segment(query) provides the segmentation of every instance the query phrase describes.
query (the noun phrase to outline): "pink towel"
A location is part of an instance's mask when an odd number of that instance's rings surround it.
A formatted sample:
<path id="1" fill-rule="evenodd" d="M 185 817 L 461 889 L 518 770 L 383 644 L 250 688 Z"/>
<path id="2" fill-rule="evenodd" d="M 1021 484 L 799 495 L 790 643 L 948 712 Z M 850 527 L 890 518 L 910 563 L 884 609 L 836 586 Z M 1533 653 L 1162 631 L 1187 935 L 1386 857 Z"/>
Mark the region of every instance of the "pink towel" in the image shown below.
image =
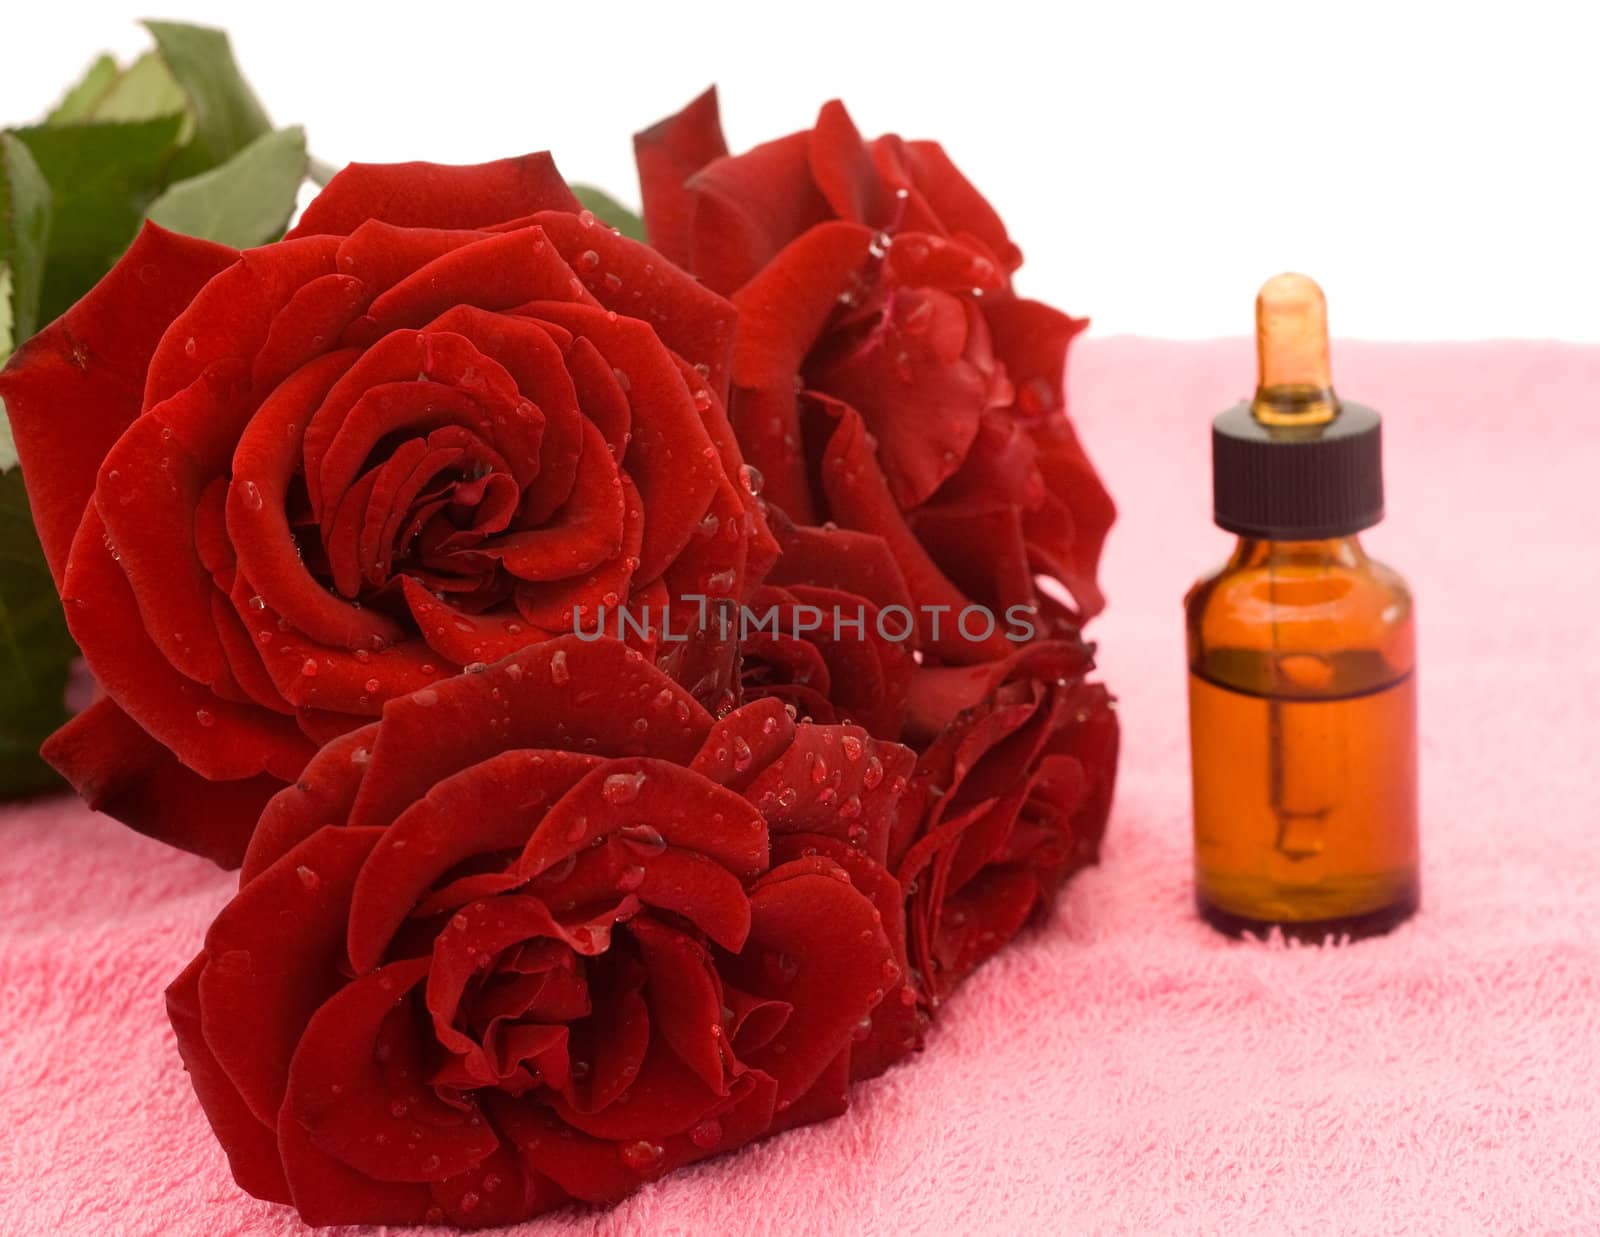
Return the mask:
<path id="1" fill-rule="evenodd" d="M 1420 602 L 1425 910 L 1391 937 L 1347 947 L 1295 948 L 1223 941 L 1192 916 L 1181 600 L 1189 581 L 1226 552 L 1227 537 L 1209 526 L 1208 417 L 1252 386 L 1253 361 L 1244 341 L 1191 344 L 1091 338 L 1073 354 L 1073 409 L 1122 509 L 1105 568 L 1110 610 L 1093 628 L 1125 719 L 1124 769 L 1103 864 L 1074 881 L 1054 918 L 976 976 L 949 1005 L 924 1054 L 859 1090 L 849 1115 L 661 1180 L 611 1212 L 567 1212 L 526 1227 L 530 1233 L 1491 1233 L 1600 1232 L 1600 760 L 1600 556 L 1600 349 L 1543 344 L 1337 346 L 1338 389 L 1385 411 L 1390 518 L 1366 542 L 1410 577 Z M 160 996 L 229 894 L 230 877 L 59 800 L 0 811 L 0 1233 L 193 1236 L 303 1231 L 289 1210 L 251 1200 L 235 1189 L 178 1061 Z"/>

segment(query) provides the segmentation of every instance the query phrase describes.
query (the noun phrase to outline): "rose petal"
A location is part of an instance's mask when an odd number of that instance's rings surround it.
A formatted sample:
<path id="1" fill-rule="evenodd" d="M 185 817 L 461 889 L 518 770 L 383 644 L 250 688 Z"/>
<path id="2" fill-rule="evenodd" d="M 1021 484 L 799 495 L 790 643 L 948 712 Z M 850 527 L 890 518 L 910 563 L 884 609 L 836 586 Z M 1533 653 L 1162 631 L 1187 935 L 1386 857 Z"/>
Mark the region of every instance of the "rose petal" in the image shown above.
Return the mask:
<path id="1" fill-rule="evenodd" d="M 1000 629 L 988 641 L 964 641 L 947 617 L 937 639 L 933 634 L 930 608 L 939 608 L 946 617 L 961 612 L 968 600 L 934 564 L 907 525 L 867 442 L 865 428 L 858 413 L 845 409 L 829 443 L 823 465 L 823 483 L 834 519 L 844 525 L 883 536 L 901 569 L 910 592 L 917 602 L 917 625 L 919 645 L 950 661 L 966 663 L 1005 655 L 1010 649 Z"/>
<path id="2" fill-rule="evenodd" d="M 720 401 L 726 398 L 733 357 L 735 307 L 671 262 L 663 262 L 658 251 L 579 216 L 550 212 L 535 217 L 551 241 L 601 306 L 616 313 L 647 320 L 666 347 L 693 365 L 705 366 L 707 384 Z"/>
<path id="3" fill-rule="evenodd" d="M 64 581 L 69 549 L 94 489 L 97 472 L 109 449 L 140 413 L 144 375 L 163 331 L 209 279 L 238 259 L 234 250 L 146 224 L 127 252 L 98 285 L 63 316 L 20 346 L 0 376 L 0 390 L 26 479 L 35 525 L 57 587 Z"/>
<path id="4" fill-rule="evenodd" d="M 67 623 L 104 690 L 144 729 L 179 756 L 182 762 L 205 778 L 223 781 L 251 778 L 266 771 L 286 780 L 297 774 L 313 750 L 287 718 L 226 700 L 176 671 L 147 636 L 133 592 L 114 558 L 97 511 L 86 514 L 73 549 L 62 586 Z"/>
<path id="5" fill-rule="evenodd" d="M 813 178 L 835 215 L 842 219 L 882 228 L 888 221 L 888 209 L 884 187 L 860 134 L 840 100 L 831 100 L 822 106 L 811 134 L 810 165 Z"/>
<path id="6" fill-rule="evenodd" d="M 699 747 L 712 720 L 682 689 L 615 640 L 588 643 L 567 635 L 522 651 L 479 674 L 463 675 L 389 702 L 366 780 L 351 814 L 351 824 L 386 823 L 443 777 L 498 752 L 516 747 L 580 750 L 599 755 L 646 754 L 685 764 Z M 564 701 L 559 712 L 546 707 L 553 686 Z M 507 718 L 497 729 L 489 725 L 490 719 Z"/>
<path id="7" fill-rule="evenodd" d="M 475 165 L 453 166 L 420 162 L 389 164 L 352 163 L 340 171 L 309 205 L 289 237 L 323 233 L 346 235 L 371 218 L 404 227 L 476 228 L 548 209 L 577 211 L 579 207 L 547 151 Z"/>
<path id="8" fill-rule="evenodd" d="M 311 1017 L 294 1053 L 280 1123 L 295 1122 L 305 1129 L 312 1146 L 376 1181 L 429 1182 L 467 1171 L 493 1152 L 499 1141 L 470 1101 L 461 1109 L 442 1103 L 417 1077 L 426 1058 L 415 1019 L 409 1018 L 411 989 L 430 974 L 428 958 L 401 961 L 348 982 L 325 1001 Z M 384 1066 L 384 1056 L 405 1057 L 404 1082 L 395 1090 L 402 1069 Z"/>
<path id="9" fill-rule="evenodd" d="M 278 1155 L 276 1128 L 253 1115 L 211 1051 L 202 1032 L 199 981 L 208 961 L 202 952 L 166 990 L 166 1009 L 174 1030 L 182 1060 L 213 1131 L 227 1155 L 235 1181 L 252 1196 L 286 1204 L 292 1200 Z"/>
<path id="10" fill-rule="evenodd" d="M 643 213 L 650 245 L 676 264 L 688 267 L 695 202 L 685 183 L 706 164 L 729 153 L 720 125 L 716 90 L 713 86 L 676 114 L 635 135 L 634 146 L 643 198 Z"/>
<path id="11" fill-rule="evenodd" d="M 106 813 L 148 836 L 205 857 L 225 868 L 238 867 L 261 809 L 285 783 L 269 775 L 229 781 L 208 781 L 181 764 L 171 751 L 155 740 L 108 697 L 102 697 L 55 732 L 45 743 L 41 755 L 65 777 L 92 810 Z"/>
<path id="12" fill-rule="evenodd" d="M 340 986 L 347 910 L 357 872 L 380 836 L 377 830 L 326 827 L 311 836 L 246 885 L 220 913 L 207 933 L 205 955 L 210 960 L 199 981 L 202 1024 L 213 1054 L 255 1116 L 265 1123 L 276 1123 L 293 1057 L 312 1013 Z"/>
<path id="13" fill-rule="evenodd" d="M 742 155 L 714 159 L 692 176 L 687 184 L 695 199 L 688 266 L 711 288 L 726 295 L 744 285 L 785 246 L 808 228 L 829 219 L 829 207 L 812 180 L 809 165 L 810 134 L 801 132 L 756 146 Z"/>
<path id="14" fill-rule="evenodd" d="M 596 758 L 567 752 L 507 751 L 439 781 L 424 798 L 400 814 L 386 831 L 354 886 L 349 921 L 349 957 L 356 974 L 371 970 L 422 894 L 455 865 L 475 855 L 523 848 L 547 808 L 599 762 Z"/>
<path id="15" fill-rule="evenodd" d="M 870 901 L 853 887 L 844 871 L 820 860 L 790 862 L 765 875 L 751 888 L 752 933 L 741 955 L 726 961 L 721 971 L 745 990 L 787 1001 L 794 1007 L 790 1019 L 771 1042 L 749 1056 L 747 1063 L 777 1079 L 779 1106 L 801 1098 L 847 1045 L 854 1027 L 883 999 L 886 983 L 884 965 L 893 962 L 892 949 Z"/>

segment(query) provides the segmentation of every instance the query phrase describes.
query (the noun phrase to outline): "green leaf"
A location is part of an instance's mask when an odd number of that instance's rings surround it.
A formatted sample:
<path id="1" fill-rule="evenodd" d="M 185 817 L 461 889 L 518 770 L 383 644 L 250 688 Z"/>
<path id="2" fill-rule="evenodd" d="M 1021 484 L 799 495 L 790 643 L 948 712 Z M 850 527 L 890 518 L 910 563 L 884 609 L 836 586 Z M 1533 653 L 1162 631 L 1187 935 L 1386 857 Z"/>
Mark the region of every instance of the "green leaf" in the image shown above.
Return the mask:
<path id="1" fill-rule="evenodd" d="M 573 185 L 571 189 L 582 205 L 604 224 L 616 229 L 625 236 L 641 242 L 645 240 L 644 224 L 640 216 L 598 188 L 585 185 Z"/>
<path id="2" fill-rule="evenodd" d="M 281 235 L 294 209 L 297 192 L 306 175 L 308 163 L 303 129 L 294 126 L 259 138 L 221 166 L 170 187 L 150 208 L 148 218 L 169 229 L 241 248 L 262 244 Z"/>
<path id="3" fill-rule="evenodd" d="M 114 58 L 103 52 L 89 67 L 82 78 L 49 114 L 44 124 L 65 124 L 87 119 L 96 104 L 117 80 L 120 71 Z"/>
<path id="4" fill-rule="evenodd" d="M 98 121 L 134 121 L 184 113 L 189 109 L 187 97 L 159 53 L 151 51 L 144 54 L 122 73 L 95 104 L 88 118 Z"/>
<path id="5" fill-rule="evenodd" d="M 9 267 L 0 262 L 0 365 L 4 364 L 14 347 L 13 321 L 11 292 L 12 288 L 12 279 Z M 4 414 L 4 402 L 0 400 L 0 471 L 15 464 L 15 451 L 7 419 Z"/>
<path id="6" fill-rule="evenodd" d="M 48 322 L 69 307 L 102 277 L 133 239 L 151 203 L 165 187 L 185 117 L 174 115 L 138 122 L 38 126 L 16 131 L 16 137 L 26 145 L 51 189 L 53 204 L 48 252 L 37 321 Z"/>
<path id="7" fill-rule="evenodd" d="M 51 227 L 51 190 L 28 147 L 11 133 L 0 133 L 0 263 L 9 271 L 9 291 L 5 299 L 10 320 L 8 334 L 17 340 L 29 338 L 36 330 Z M 10 343 L 0 353 L 0 362 L 11 351 Z"/>
<path id="8" fill-rule="evenodd" d="M 272 129 L 266 113 L 238 69 L 227 35 L 221 30 L 170 22 L 151 21 L 144 23 L 156 41 L 162 59 L 186 98 L 193 118 L 195 162 L 184 171 L 200 171 L 220 164 Z"/>
<path id="9" fill-rule="evenodd" d="M 30 516 L 20 470 L 13 468 L 0 475 L 0 798 L 38 792 L 59 785 L 59 777 L 37 756 L 40 743 L 67 718 L 64 698 L 71 661 L 76 654 Z"/>

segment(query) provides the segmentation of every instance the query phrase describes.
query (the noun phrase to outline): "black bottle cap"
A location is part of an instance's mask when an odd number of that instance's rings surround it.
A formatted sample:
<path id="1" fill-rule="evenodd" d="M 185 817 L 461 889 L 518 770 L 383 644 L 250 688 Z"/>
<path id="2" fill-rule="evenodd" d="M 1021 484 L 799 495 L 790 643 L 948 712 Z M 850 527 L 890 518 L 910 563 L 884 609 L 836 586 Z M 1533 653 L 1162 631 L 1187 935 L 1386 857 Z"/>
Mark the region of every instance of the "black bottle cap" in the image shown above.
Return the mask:
<path id="1" fill-rule="evenodd" d="M 1266 540 L 1316 540 L 1353 534 L 1379 522 L 1383 516 L 1381 420 L 1376 410 L 1344 401 L 1335 417 L 1320 425 L 1262 425 L 1244 402 L 1216 417 L 1212 432 L 1214 517 L 1216 525 L 1237 535 Z"/>

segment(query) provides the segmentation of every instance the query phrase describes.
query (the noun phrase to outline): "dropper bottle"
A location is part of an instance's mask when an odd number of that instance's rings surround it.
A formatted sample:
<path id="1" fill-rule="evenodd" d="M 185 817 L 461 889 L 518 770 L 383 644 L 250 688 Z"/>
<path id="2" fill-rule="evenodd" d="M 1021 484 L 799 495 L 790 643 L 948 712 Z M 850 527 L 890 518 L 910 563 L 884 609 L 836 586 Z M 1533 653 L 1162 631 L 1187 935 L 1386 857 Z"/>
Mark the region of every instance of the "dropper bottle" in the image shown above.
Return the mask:
<path id="1" fill-rule="evenodd" d="M 1301 274 L 1282 274 L 1265 283 L 1256 301 L 1259 384 L 1253 399 L 1221 413 L 1213 423 L 1214 520 L 1239 538 L 1225 566 L 1194 584 L 1186 600 L 1197 907 L 1202 918 L 1224 933 L 1282 934 L 1307 941 L 1385 933 L 1412 915 L 1419 899 L 1415 655 L 1412 597 L 1398 573 L 1368 557 L 1356 534 L 1382 519 L 1381 426 L 1377 412 L 1336 397 L 1331 378 L 1325 299 L 1318 285 Z"/>

